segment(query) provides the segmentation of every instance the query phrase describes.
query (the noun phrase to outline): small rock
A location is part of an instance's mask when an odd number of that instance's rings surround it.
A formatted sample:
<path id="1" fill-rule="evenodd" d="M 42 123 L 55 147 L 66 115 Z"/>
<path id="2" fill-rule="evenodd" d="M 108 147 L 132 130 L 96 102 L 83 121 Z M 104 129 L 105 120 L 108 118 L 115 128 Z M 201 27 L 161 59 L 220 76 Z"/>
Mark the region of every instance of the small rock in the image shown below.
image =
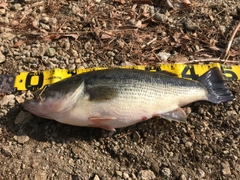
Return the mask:
<path id="1" fill-rule="evenodd" d="M 15 38 L 16 35 L 9 32 L 4 32 L 0 34 L 0 38 L 6 39 L 9 40 L 13 40 L 11 39 Z"/>
<path id="2" fill-rule="evenodd" d="M 56 54 L 56 50 L 53 48 L 48 48 L 45 53 L 45 55 L 50 56 L 48 57 L 52 57 Z"/>
<path id="3" fill-rule="evenodd" d="M 32 23 L 33 27 L 38 28 L 39 26 L 39 21 L 38 20 L 34 20 Z"/>
<path id="4" fill-rule="evenodd" d="M 141 170 L 138 175 L 138 178 L 141 180 L 152 180 L 156 178 L 156 177 L 153 171 L 149 170 Z"/>
<path id="5" fill-rule="evenodd" d="M 171 170 L 168 168 L 164 167 L 162 170 L 162 174 L 167 177 L 170 177 L 171 175 Z"/>
<path id="6" fill-rule="evenodd" d="M 15 5 L 14 3 L 13 9 L 16 10 L 21 10 L 22 8 L 21 9 L 21 4 L 17 3 Z"/>
<path id="7" fill-rule="evenodd" d="M 49 21 L 50 24 L 56 24 L 57 23 L 57 19 L 55 18 L 50 18 Z"/>
<path id="8" fill-rule="evenodd" d="M 4 147 L 4 145 L 1 149 L 2 154 L 8 157 L 12 157 L 12 152 L 8 147 Z"/>
<path id="9" fill-rule="evenodd" d="M 116 175 L 122 177 L 122 173 L 123 175 L 122 171 L 115 171 Z"/>
<path id="10" fill-rule="evenodd" d="M 78 57 L 78 52 L 72 48 L 70 50 L 71 55 L 74 57 Z"/>
<path id="11" fill-rule="evenodd" d="M 124 172 L 123 173 L 123 177 L 124 179 L 128 179 L 129 177 L 128 173 Z"/>
<path id="12" fill-rule="evenodd" d="M 189 141 L 188 141 L 185 143 L 186 147 L 192 147 L 192 145 L 193 143 Z"/>
<path id="13" fill-rule="evenodd" d="M 154 16 L 154 20 L 155 19 L 162 22 L 167 22 L 168 18 L 165 14 L 162 14 L 157 12 Z"/>
<path id="14" fill-rule="evenodd" d="M 40 47 L 38 48 L 32 48 L 32 52 L 31 53 L 32 57 L 42 57 L 43 56 L 45 51 L 45 47 Z"/>
<path id="15" fill-rule="evenodd" d="M 42 171 L 39 172 L 39 171 L 34 174 L 34 179 L 47 179 L 47 173 L 44 171 L 40 172 Z"/>
<path id="16" fill-rule="evenodd" d="M 197 172 L 198 176 L 200 179 L 205 177 L 205 172 L 201 169 L 197 169 Z"/>
<path id="17" fill-rule="evenodd" d="M 15 96 L 13 95 L 5 95 L 0 102 L 0 107 L 1 107 L 8 105 L 14 105 L 15 103 Z"/>
<path id="18" fill-rule="evenodd" d="M 41 21 L 42 22 L 46 24 L 48 24 L 50 19 L 50 18 L 46 16 L 42 18 Z"/>
<path id="19" fill-rule="evenodd" d="M 1 63 L 5 62 L 5 57 L 0 51 L 0 63 Z"/>
<path id="20" fill-rule="evenodd" d="M 153 160 L 152 159 L 151 166 L 151 171 L 152 169 L 154 173 L 157 174 L 159 173 L 159 166 L 157 162 Z"/>
<path id="21" fill-rule="evenodd" d="M 79 155 L 80 154 L 82 150 L 81 149 L 77 147 L 74 147 L 71 149 L 74 154 L 75 155 Z"/>
<path id="22" fill-rule="evenodd" d="M 230 166 L 228 162 L 224 162 L 226 163 L 221 163 L 223 169 L 222 170 L 222 174 L 225 175 L 231 175 L 231 173 Z"/>
<path id="23" fill-rule="evenodd" d="M 183 174 L 180 176 L 180 180 L 187 180 L 186 176 Z"/>
<path id="24" fill-rule="evenodd" d="M 29 122 L 32 118 L 33 117 L 31 113 L 27 112 L 21 111 L 16 117 L 14 121 L 15 124 L 23 124 Z"/>
<path id="25" fill-rule="evenodd" d="M 189 115 L 192 111 L 190 107 L 187 107 L 186 110 L 187 115 Z"/>
<path id="26" fill-rule="evenodd" d="M 15 141 L 16 141 L 21 144 L 23 144 L 27 142 L 27 140 L 28 142 L 30 138 L 28 137 L 30 136 L 24 135 L 20 136 L 15 136 L 13 137 Z"/>
<path id="27" fill-rule="evenodd" d="M 172 55 L 170 53 L 164 52 L 160 52 L 157 54 L 161 60 L 165 61 Z"/>
<path id="28" fill-rule="evenodd" d="M 192 31 L 198 29 L 198 25 L 193 22 L 189 19 L 185 22 L 185 25 L 186 29 Z"/>
<path id="29" fill-rule="evenodd" d="M 46 30 L 50 30 L 50 26 L 46 24 L 42 23 L 40 23 L 41 27 Z"/>
<path id="30" fill-rule="evenodd" d="M 1 17 L 0 15 L 0 23 L 4 23 L 9 24 L 10 21 L 9 21 L 8 17 L 5 16 Z"/>
<path id="31" fill-rule="evenodd" d="M 0 15 L 4 15 L 6 12 L 6 10 L 4 9 L 0 9 Z"/>
<path id="32" fill-rule="evenodd" d="M 32 92 L 28 90 L 25 95 L 26 96 L 26 100 L 29 100 L 33 98 L 34 96 Z"/>
<path id="33" fill-rule="evenodd" d="M 20 104 L 24 102 L 25 101 L 24 96 L 24 94 L 20 95 L 15 97 L 16 101 Z"/>
<path id="34" fill-rule="evenodd" d="M 115 53 L 111 51 L 108 51 L 107 53 L 109 57 L 111 57 L 115 56 Z"/>
<path id="35" fill-rule="evenodd" d="M 99 176 L 96 174 L 93 179 L 94 180 L 100 180 Z"/>

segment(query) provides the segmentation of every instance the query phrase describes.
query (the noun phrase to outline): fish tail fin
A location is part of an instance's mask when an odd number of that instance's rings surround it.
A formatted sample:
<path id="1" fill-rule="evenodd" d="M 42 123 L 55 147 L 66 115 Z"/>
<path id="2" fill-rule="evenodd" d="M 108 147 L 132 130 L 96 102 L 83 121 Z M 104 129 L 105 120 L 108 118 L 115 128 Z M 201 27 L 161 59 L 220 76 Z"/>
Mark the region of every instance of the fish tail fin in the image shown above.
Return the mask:
<path id="1" fill-rule="evenodd" d="M 215 67 L 216 68 L 213 68 L 208 71 L 200 77 L 199 77 L 198 81 L 202 84 L 204 85 L 208 92 L 208 98 L 207 100 L 214 103 L 219 103 L 233 100 L 234 99 L 234 95 L 232 93 L 228 88 L 227 84 L 224 79 L 222 74 L 219 68 Z"/>

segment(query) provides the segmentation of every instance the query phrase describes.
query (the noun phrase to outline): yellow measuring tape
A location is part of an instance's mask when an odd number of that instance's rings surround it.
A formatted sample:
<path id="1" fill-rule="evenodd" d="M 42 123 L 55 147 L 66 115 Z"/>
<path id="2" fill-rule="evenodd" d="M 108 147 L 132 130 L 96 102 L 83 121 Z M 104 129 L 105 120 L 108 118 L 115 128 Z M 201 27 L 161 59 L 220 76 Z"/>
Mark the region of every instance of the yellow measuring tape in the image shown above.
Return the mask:
<path id="1" fill-rule="evenodd" d="M 217 67 L 221 69 L 226 80 L 240 80 L 240 65 L 233 65 L 229 66 L 225 65 L 222 65 L 218 63 L 214 63 L 210 64 L 195 64 L 191 65 L 183 64 L 163 64 L 156 66 L 138 66 L 140 65 L 132 66 L 124 66 L 119 68 L 131 69 L 146 70 L 153 72 L 159 72 L 164 71 L 172 73 L 177 75 L 178 77 L 183 78 L 196 80 L 200 76 L 206 72 L 213 67 Z M 17 75 L 15 79 L 14 86 L 17 90 L 30 90 L 34 91 L 42 88 L 46 85 L 55 83 L 56 82 L 72 76 L 76 74 L 79 74 L 87 72 L 107 69 L 109 68 L 103 68 L 97 67 L 95 68 L 81 69 L 73 70 L 59 69 L 55 69 L 37 72 L 22 72 L 18 75 Z"/>

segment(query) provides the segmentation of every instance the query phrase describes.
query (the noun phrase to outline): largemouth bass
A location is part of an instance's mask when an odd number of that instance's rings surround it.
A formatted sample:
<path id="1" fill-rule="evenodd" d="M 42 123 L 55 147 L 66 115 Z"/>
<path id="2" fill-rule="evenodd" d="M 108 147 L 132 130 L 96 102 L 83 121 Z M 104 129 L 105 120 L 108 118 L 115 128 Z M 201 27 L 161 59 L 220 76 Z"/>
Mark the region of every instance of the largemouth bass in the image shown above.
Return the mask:
<path id="1" fill-rule="evenodd" d="M 86 126 L 102 128 L 113 132 L 117 128 L 126 127 L 151 118 L 155 116 L 159 116 L 166 119 L 183 122 L 186 121 L 187 116 L 181 107 L 190 103 L 201 100 L 205 100 L 215 103 L 219 103 L 233 100 L 234 96 L 228 89 L 221 72 L 218 68 L 213 68 L 204 74 L 196 81 L 183 79 L 157 72 L 155 73 L 140 70 L 124 69 L 112 69 L 89 72 L 77 75 L 48 86 L 44 90 L 36 92 L 36 97 L 23 103 L 23 107 L 34 115 L 49 119 L 55 120 L 61 123 L 78 126 Z"/>

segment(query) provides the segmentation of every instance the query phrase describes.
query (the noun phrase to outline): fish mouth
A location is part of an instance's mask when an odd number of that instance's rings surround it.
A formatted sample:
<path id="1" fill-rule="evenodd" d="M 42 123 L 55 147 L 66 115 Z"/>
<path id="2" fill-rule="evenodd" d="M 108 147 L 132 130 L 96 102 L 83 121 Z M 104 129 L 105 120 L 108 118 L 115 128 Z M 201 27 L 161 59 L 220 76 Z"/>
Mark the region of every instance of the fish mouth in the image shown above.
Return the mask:
<path id="1" fill-rule="evenodd" d="M 36 105 L 39 104 L 40 101 L 36 99 L 33 99 L 25 101 L 22 105 L 23 105 L 24 109 L 29 110 L 33 109 L 33 107 L 34 109 Z"/>
<path id="2" fill-rule="evenodd" d="M 26 101 L 22 104 L 23 108 L 30 112 L 30 113 L 35 115 L 38 116 L 45 118 L 49 118 L 49 117 L 45 115 L 44 111 L 42 111 L 42 108 L 43 104 L 41 100 L 37 99 L 30 99 L 32 100 L 28 100 Z"/>

